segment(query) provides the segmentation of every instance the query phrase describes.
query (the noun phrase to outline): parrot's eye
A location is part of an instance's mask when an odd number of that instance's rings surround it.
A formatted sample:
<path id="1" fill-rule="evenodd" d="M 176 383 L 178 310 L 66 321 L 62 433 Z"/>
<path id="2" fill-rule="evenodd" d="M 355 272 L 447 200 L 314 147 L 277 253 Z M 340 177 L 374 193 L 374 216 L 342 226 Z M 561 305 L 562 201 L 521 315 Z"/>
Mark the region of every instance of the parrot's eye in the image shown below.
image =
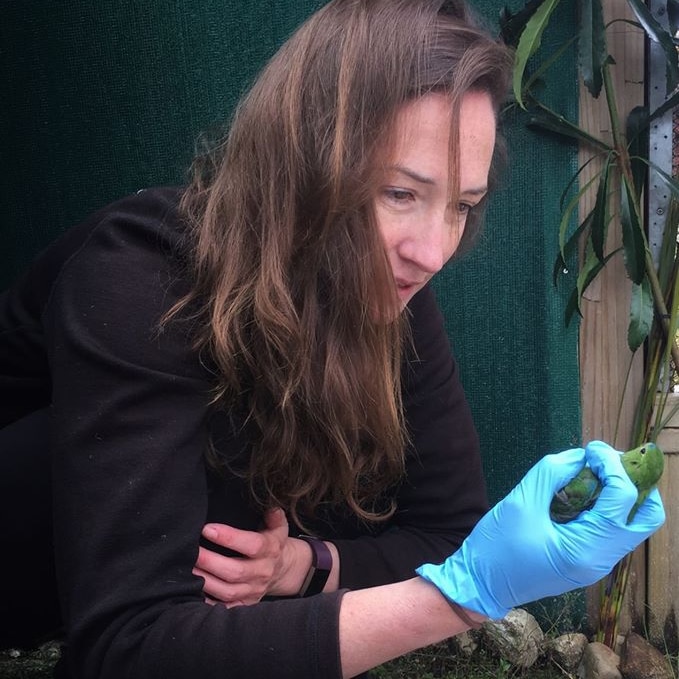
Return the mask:
<path id="1" fill-rule="evenodd" d="M 642 447 L 640 450 L 640 454 L 643 455 L 646 453 L 646 447 Z"/>

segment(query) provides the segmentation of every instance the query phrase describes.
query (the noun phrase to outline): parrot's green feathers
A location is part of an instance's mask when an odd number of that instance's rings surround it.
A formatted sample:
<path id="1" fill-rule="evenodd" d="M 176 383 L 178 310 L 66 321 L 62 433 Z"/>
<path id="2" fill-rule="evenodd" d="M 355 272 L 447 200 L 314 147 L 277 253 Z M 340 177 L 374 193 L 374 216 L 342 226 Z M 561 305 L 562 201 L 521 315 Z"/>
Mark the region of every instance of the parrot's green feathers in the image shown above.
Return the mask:
<path id="1" fill-rule="evenodd" d="M 638 498 L 628 517 L 628 523 L 632 519 L 636 511 L 656 485 L 663 472 L 664 462 L 663 453 L 657 445 L 649 442 L 628 451 L 621 455 L 622 464 L 630 479 L 638 489 Z M 555 522 L 565 523 L 575 518 L 583 511 L 591 508 L 598 498 L 602 488 L 597 478 L 589 468 L 585 466 L 578 475 L 555 495 L 550 506 L 550 516 Z"/>

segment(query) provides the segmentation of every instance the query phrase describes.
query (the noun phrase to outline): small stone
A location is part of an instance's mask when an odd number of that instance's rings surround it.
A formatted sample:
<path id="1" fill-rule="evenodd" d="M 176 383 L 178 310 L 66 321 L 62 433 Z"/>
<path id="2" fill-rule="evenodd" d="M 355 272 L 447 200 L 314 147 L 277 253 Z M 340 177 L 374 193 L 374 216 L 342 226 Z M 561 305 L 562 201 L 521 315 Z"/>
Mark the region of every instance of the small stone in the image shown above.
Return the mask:
<path id="1" fill-rule="evenodd" d="M 10 649 L 6 652 L 8 653 L 9 657 L 14 659 L 19 658 L 22 654 L 20 650 L 18 649 Z"/>
<path id="2" fill-rule="evenodd" d="M 582 658 L 585 649 L 588 643 L 587 637 L 583 634 L 574 632 L 561 635 L 545 642 L 545 649 L 556 665 L 567 672 L 572 672 L 577 668 Z"/>
<path id="3" fill-rule="evenodd" d="M 470 658 L 479 647 L 479 632 L 475 630 L 468 630 L 457 635 L 450 640 L 450 645 L 455 653 L 467 658 Z"/>
<path id="4" fill-rule="evenodd" d="M 512 609 L 503 620 L 486 622 L 483 626 L 484 635 L 489 647 L 501 657 L 513 665 L 520 668 L 527 668 L 532 666 L 540 655 L 544 638 L 544 634 L 534 617 L 523 609 Z"/>
<path id="5" fill-rule="evenodd" d="M 604 644 L 599 642 L 592 642 L 587 645 L 584 651 L 581 662 L 578 668 L 578 675 L 579 679 L 623 679 L 619 670 L 620 658 L 614 651 Z"/>
<path id="6" fill-rule="evenodd" d="M 673 679 L 674 675 L 666 657 L 657 649 L 640 635 L 630 631 L 626 637 L 622 648 L 620 668 L 624 679 Z"/>

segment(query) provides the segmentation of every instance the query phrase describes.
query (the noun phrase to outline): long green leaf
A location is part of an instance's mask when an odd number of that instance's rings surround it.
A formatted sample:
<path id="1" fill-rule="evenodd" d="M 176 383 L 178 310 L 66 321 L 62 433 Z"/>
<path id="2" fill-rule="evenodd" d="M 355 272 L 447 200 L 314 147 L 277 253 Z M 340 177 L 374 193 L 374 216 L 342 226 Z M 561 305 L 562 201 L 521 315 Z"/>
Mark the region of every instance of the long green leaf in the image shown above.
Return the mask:
<path id="1" fill-rule="evenodd" d="M 603 268 L 607 262 L 617 251 L 617 250 L 605 257 L 602 262 L 593 251 L 591 247 L 587 247 L 586 250 L 585 260 L 579 272 L 577 283 L 578 298 L 581 299 L 588 286 L 589 286 Z"/>
<path id="2" fill-rule="evenodd" d="M 604 260 L 604 249 L 610 217 L 608 195 L 609 197 L 609 172 L 612 161 L 610 154 L 604 164 L 601 174 L 594 207 L 592 212 L 591 235 L 591 240 L 594 252 L 600 262 Z"/>
<path id="3" fill-rule="evenodd" d="M 535 65 L 535 69 L 522 85 L 524 96 L 533 89 L 533 85 L 537 83 L 542 84 L 544 83 L 543 75 L 558 62 L 577 40 L 577 35 L 575 35 L 564 41 L 556 51 L 540 63 Z"/>
<path id="4" fill-rule="evenodd" d="M 674 178 L 669 175 L 660 168 L 660 167 L 653 163 L 649 163 L 649 167 L 651 167 L 663 180 L 674 196 L 675 198 L 679 199 L 679 182 Z"/>
<path id="5" fill-rule="evenodd" d="M 591 135 L 562 116 L 553 112 L 543 107 L 542 109 L 530 115 L 527 123 L 528 127 L 542 130 L 553 133 L 568 140 L 584 143 L 605 151 L 610 151 L 612 147 L 603 141 Z"/>
<path id="6" fill-rule="evenodd" d="M 679 103 L 679 90 L 670 97 L 657 109 L 649 116 L 649 123 L 655 119 L 663 115 L 668 111 L 673 110 Z"/>
<path id="7" fill-rule="evenodd" d="M 580 316 L 582 315 L 580 310 L 578 293 L 577 289 L 574 289 L 569 297 L 565 310 L 564 314 L 565 322 L 567 328 L 576 312 Z"/>
<path id="8" fill-rule="evenodd" d="M 645 276 L 645 244 L 641 225 L 634 207 L 635 196 L 633 187 L 630 186 L 626 178 L 622 178 L 621 191 L 621 219 L 625 266 L 628 274 L 633 283 L 640 284 Z"/>
<path id="9" fill-rule="evenodd" d="M 524 29 L 526 24 L 541 4 L 542 0 L 530 0 L 525 4 L 524 8 L 513 14 L 506 6 L 500 12 L 499 21 L 500 33 L 500 37 L 505 44 L 514 47 L 518 44 L 519 38 Z"/>
<path id="10" fill-rule="evenodd" d="M 675 36 L 679 30 L 679 0 L 667 0 L 667 9 L 670 32 L 671 35 Z"/>
<path id="11" fill-rule="evenodd" d="M 679 83 L 679 65 L 677 57 L 677 51 L 671 35 L 658 23 L 644 3 L 640 0 L 628 0 L 628 3 L 646 32 L 649 38 L 660 45 L 665 54 L 666 68 L 666 90 L 667 94 L 673 91 Z"/>
<path id="12" fill-rule="evenodd" d="M 605 36 L 605 30 L 601 0 L 582 0 L 579 4 L 580 11 L 579 16 L 579 61 L 580 71 L 585 85 L 594 98 L 598 98 L 603 84 L 602 69 L 607 57 L 607 52 Z"/>
<path id="13" fill-rule="evenodd" d="M 630 158 L 630 162 L 634 184 L 635 195 L 642 195 L 646 179 L 646 164 L 643 160 L 648 158 L 648 111 L 646 107 L 638 106 L 632 109 L 628 116 L 626 124 L 626 136 L 628 143 Z"/>
<path id="14" fill-rule="evenodd" d="M 559 245 L 561 256 L 566 262 L 565 246 L 566 248 L 566 236 L 571 220 L 572 213 L 577 208 L 581 197 L 586 192 L 597 177 L 596 176 L 591 179 L 583 186 L 579 190 L 570 200 L 567 205 L 563 210 L 559 226 Z M 589 226 L 592 218 L 592 211 L 583 222 Z M 582 226 L 577 231 L 582 231 Z"/>
<path id="15" fill-rule="evenodd" d="M 527 23 L 521 35 L 516 52 L 513 74 L 513 91 L 516 100 L 522 108 L 526 108 L 523 102 L 522 91 L 522 86 L 524 74 L 528 60 L 539 48 L 543 32 L 548 24 L 550 16 L 560 0 L 545 0 Z"/>
<path id="16" fill-rule="evenodd" d="M 576 288 L 570 296 L 565 312 L 565 322 L 568 326 L 575 312 L 581 315 L 581 300 L 584 293 L 588 287 L 604 267 L 610 258 L 619 252 L 619 248 L 605 256 L 604 262 L 600 262 L 589 246 L 586 250 L 585 262 L 579 273 L 577 281 Z"/>
<path id="17" fill-rule="evenodd" d="M 569 272 L 569 262 L 577 255 L 577 247 L 581 236 L 590 226 L 592 213 L 589 214 L 577 228 L 571 236 L 560 245 L 559 253 L 556 258 L 553 268 L 553 283 L 556 287 L 560 275 L 565 274 Z"/>
<path id="18" fill-rule="evenodd" d="M 633 353 L 643 344 L 650 331 L 653 319 L 653 300 L 650 283 L 647 276 L 643 276 L 641 284 L 632 284 L 632 291 L 630 309 L 630 316 L 628 328 L 628 346 Z"/>
<path id="19" fill-rule="evenodd" d="M 564 203 L 569 196 L 572 188 L 575 184 L 583 171 L 588 167 L 590 163 L 595 161 L 599 156 L 593 155 L 582 164 L 577 171 L 571 178 L 566 185 L 560 196 L 559 205 L 560 210 L 564 210 Z M 587 187 L 597 178 L 595 177 L 587 182 Z"/>

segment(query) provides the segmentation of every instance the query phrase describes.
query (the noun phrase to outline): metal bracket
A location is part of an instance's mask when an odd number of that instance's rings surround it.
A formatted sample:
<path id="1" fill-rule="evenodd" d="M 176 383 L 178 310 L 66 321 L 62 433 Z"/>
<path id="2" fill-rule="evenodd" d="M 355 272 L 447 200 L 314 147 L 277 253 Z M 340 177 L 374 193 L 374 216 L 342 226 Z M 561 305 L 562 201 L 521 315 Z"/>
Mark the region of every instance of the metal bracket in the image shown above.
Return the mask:
<path id="1" fill-rule="evenodd" d="M 657 167 L 669 175 L 672 175 L 672 148 L 673 144 L 672 111 L 668 111 L 661 117 L 652 122 L 649 134 L 649 156 L 650 164 L 647 197 L 648 221 L 648 235 L 649 245 L 654 261 L 657 267 L 666 218 L 669 207 L 671 195 L 665 182 L 653 166 Z M 662 48 L 655 42 L 649 41 L 647 78 L 648 104 L 651 113 L 659 107 L 666 99 L 665 58 Z M 658 0 L 650 0 L 649 8 L 658 22 L 665 28 L 669 26 L 665 2 Z"/>

